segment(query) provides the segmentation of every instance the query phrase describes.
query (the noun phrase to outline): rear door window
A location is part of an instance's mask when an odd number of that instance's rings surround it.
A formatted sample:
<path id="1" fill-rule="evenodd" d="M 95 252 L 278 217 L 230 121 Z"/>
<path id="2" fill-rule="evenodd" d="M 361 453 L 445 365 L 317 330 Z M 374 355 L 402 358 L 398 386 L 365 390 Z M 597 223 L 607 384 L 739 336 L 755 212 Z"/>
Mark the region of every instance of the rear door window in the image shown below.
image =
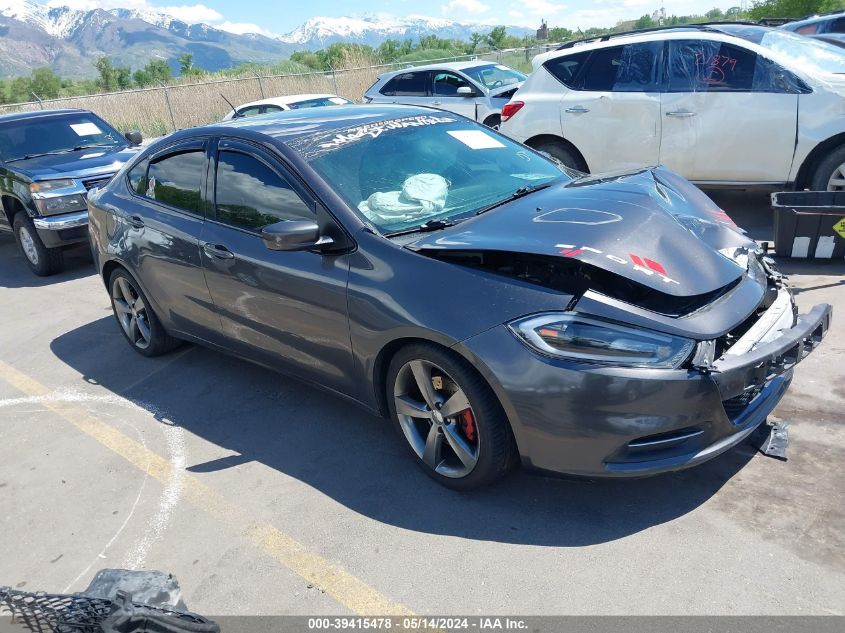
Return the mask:
<path id="1" fill-rule="evenodd" d="M 592 91 L 625 92 L 640 92 L 657 91 L 659 63 L 663 46 L 662 42 L 646 42 L 594 50 L 584 74 L 583 90 Z"/>
<path id="2" fill-rule="evenodd" d="M 194 214 L 202 215 L 201 190 L 203 173 L 206 166 L 206 158 L 204 148 L 191 148 L 177 151 L 155 159 L 150 165 L 143 195 L 157 202 Z"/>
<path id="3" fill-rule="evenodd" d="M 415 72 L 403 73 L 394 77 L 382 88 L 381 93 L 390 96 L 427 96 L 428 92 L 427 79 L 430 73 L 426 72 Z"/>

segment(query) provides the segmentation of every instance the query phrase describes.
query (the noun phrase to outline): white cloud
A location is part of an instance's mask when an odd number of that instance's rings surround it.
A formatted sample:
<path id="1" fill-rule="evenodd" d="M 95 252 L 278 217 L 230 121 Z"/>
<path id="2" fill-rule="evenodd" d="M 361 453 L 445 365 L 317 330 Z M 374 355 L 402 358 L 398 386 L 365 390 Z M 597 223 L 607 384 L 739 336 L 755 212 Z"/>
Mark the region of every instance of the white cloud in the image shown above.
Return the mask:
<path id="1" fill-rule="evenodd" d="M 188 24 L 217 22 L 223 19 L 223 15 L 215 10 L 202 4 L 197 4 L 193 5 L 187 5 L 156 7 L 151 7 L 151 9 L 171 16 Z"/>
<path id="2" fill-rule="evenodd" d="M 523 12 L 542 17 L 547 17 L 557 15 L 568 7 L 562 3 L 551 2 L 547 0 L 522 0 L 521 3 Z"/>
<path id="3" fill-rule="evenodd" d="M 441 6 L 441 11 L 444 15 L 451 16 L 452 14 L 471 15 L 479 15 L 488 12 L 491 7 L 478 0 L 453 0 Z"/>
<path id="4" fill-rule="evenodd" d="M 254 23 L 239 23 L 227 21 L 219 24 L 214 24 L 214 27 L 228 32 L 240 35 L 247 33 L 254 33 L 273 38 L 279 37 L 278 34 L 272 32 Z"/>

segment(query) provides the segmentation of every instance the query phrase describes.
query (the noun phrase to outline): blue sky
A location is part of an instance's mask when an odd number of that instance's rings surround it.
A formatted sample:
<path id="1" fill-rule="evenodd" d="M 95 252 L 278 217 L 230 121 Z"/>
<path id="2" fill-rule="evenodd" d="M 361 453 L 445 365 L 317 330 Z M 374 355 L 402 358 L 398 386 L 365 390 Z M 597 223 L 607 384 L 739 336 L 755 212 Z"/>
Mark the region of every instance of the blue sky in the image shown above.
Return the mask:
<path id="1" fill-rule="evenodd" d="M 401 16 L 413 14 L 489 24 L 538 26 L 541 19 L 546 19 L 552 27 L 558 25 L 570 28 L 597 26 L 611 26 L 620 20 L 635 18 L 664 6 L 668 14 L 704 13 L 715 6 L 723 9 L 741 4 L 740 0 L 615 0 L 567 0 L 560 2 L 545 0 L 430 0 L 424 3 L 417 0 L 291 0 L 276 2 L 265 0 L 203 0 L 196 4 L 189 2 L 183 4 L 169 0 L 46 0 L 50 6 L 66 5 L 86 9 L 97 7 L 109 8 L 116 7 L 160 10 L 188 22 L 203 22 L 235 32 L 262 32 L 268 34 L 283 34 L 291 31 L 308 19 L 317 16 L 335 17 L 379 13 Z"/>

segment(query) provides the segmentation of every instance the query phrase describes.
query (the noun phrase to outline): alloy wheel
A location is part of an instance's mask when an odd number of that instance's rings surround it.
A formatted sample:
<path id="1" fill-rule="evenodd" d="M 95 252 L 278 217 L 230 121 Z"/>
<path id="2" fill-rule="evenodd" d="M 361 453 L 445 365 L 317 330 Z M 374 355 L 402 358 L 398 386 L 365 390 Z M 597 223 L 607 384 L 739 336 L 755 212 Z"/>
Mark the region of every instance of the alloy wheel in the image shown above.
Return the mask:
<path id="1" fill-rule="evenodd" d="M 19 231 L 19 240 L 24 254 L 31 263 L 35 266 L 37 266 L 39 262 L 39 256 L 34 239 L 29 230 L 26 226 L 20 226 Z"/>
<path id="2" fill-rule="evenodd" d="M 138 290 L 126 277 L 116 276 L 112 288 L 112 296 L 114 309 L 123 330 L 130 342 L 140 349 L 147 349 L 151 343 L 152 335 L 146 306 Z"/>
<path id="3" fill-rule="evenodd" d="M 416 454 L 426 465 L 437 473 L 449 478 L 461 478 L 467 476 L 477 464 L 480 444 L 475 414 L 463 389 L 439 366 L 429 361 L 417 359 L 405 363 L 398 372 L 394 386 L 394 404 L 402 431 Z"/>
<path id="4" fill-rule="evenodd" d="M 827 189 L 829 191 L 841 191 L 845 190 L 845 164 L 840 165 L 834 170 L 829 179 Z"/>

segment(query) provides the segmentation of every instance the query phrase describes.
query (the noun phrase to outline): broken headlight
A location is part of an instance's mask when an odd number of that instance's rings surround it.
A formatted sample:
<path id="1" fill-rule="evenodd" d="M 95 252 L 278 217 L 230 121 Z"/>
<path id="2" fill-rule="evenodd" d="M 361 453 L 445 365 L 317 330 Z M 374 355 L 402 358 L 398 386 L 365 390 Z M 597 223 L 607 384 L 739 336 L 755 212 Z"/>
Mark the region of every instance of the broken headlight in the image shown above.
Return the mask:
<path id="1" fill-rule="evenodd" d="M 677 368 L 686 360 L 695 345 L 693 340 L 649 330 L 619 324 L 573 313 L 548 313 L 524 318 L 510 323 L 509 327 L 521 340 L 540 353 L 551 356 L 621 366 L 660 368 Z"/>

